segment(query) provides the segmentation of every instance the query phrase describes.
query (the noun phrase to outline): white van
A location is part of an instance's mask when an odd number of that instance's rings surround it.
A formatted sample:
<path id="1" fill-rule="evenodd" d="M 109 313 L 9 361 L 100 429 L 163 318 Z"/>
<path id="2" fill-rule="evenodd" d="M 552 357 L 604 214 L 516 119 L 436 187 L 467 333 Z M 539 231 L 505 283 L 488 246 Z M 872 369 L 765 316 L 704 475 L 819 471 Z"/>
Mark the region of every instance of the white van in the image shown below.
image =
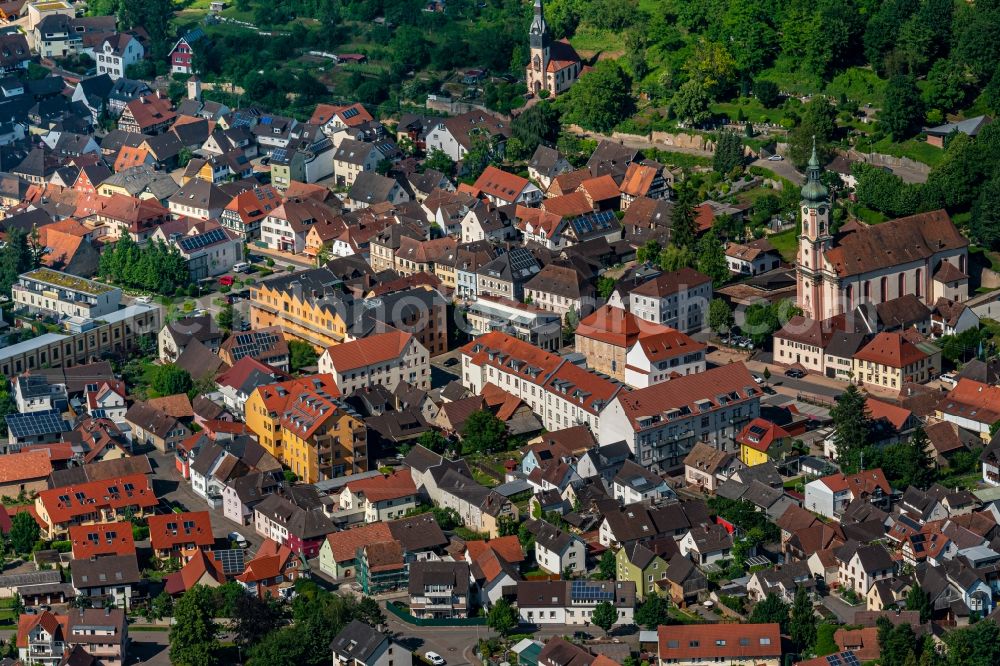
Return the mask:
<path id="1" fill-rule="evenodd" d="M 235 273 L 242 273 L 247 271 L 251 267 L 248 263 L 240 261 L 234 264 L 231 270 Z"/>

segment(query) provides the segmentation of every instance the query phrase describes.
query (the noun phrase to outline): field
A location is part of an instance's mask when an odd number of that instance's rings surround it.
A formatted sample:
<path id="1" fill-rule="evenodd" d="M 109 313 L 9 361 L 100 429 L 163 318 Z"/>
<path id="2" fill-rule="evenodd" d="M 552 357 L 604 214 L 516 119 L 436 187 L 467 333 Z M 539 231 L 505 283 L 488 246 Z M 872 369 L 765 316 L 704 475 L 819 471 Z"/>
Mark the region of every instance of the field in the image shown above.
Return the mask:
<path id="1" fill-rule="evenodd" d="M 798 248 L 798 231 L 795 229 L 788 229 L 788 230 L 768 236 L 767 239 L 779 252 L 784 260 L 791 263 L 795 261 Z"/>

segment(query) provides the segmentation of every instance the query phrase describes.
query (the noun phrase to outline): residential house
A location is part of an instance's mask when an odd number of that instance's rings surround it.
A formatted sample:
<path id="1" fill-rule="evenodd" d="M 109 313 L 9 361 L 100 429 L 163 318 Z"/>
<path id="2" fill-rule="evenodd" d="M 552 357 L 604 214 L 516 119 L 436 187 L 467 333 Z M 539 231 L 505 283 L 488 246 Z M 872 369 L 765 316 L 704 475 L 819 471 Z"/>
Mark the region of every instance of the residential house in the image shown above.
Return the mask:
<path id="1" fill-rule="evenodd" d="M 547 190 L 554 177 L 572 170 L 570 163 L 562 156 L 558 150 L 539 144 L 528 163 L 528 169 L 529 177 Z"/>
<path id="2" fill-rule="evenodd" d="M 406 561 L 402 545 L 396 540 L 379 543 L 365 544 L 358 549 L 358 556 L 357 581 L 361 587 L 363 594 L 370 595 L 381 594 L 405 588 L 408 580 L 410 564 Z"/>
<path id="3" fill-rule="evenodd" d="M 621 198 L 621 210 L 627 210 L 636 199 L 643 198 L 655 200 L 669 198 L 669 186 L 663 175 L 664 168 L 660 165 L 653 163 L 643 163 L 633 162 L 628 165 L 624 178 L 620 184 Z"/>
<path id="4" fill-rule="evenodd" d="M 394 146 L 390 144 L 383 145 L 347 138 L 341 141 L 333 156 L 333 165 L 337 186 L 346 188 L 353 186 L 359 174 L 365 172 L 375 172 L 380 162 L 392 154 Z"/>
<path id="5" fill-rule="evenodd" d="M 335 637 L 330 646 L 333 654 L 333 666 L 410 666 L 412 662 L 412 652 L 387 635 L 356 619 L 346 625 Z"/>
<path id="6" fill-rule="evenodd" d="M 781 255 L 765 238 L 744 244 L 731 242 L 726 244 L 725 255 L 730 272 L 742 276 L 754 276 L 779 268 L 781 263 Z"/>
<path id="7" fill-rule="evenodd" d="M 218 219 L 231 200 L 230 196 L 212 182 L 198 178 L 190 180 L 168 198 L 168 209 L 175 218 L 186 217 L 202 220 Z"/>
<path id="8" fill-rule="evenodd" d="M 938 404 L 936 411 L 936 418 L 952 423 L 961 428 L 979 434 L 984 442 L 989 441 L 995 429 L 995 424 L 1000 423 L 1000 387 L 962 377 L 957 383 Z M 990 480 L 990 484 L 996 484 L 996 480 Z"/>
<path id="9" fill-rule="evenodd" d="M 684 478 L 687 484 L 707 492 L 712 493 L 736 471 L 744 466 L 737 453 L 723 451 L 703 442 L 697 442 L 684 460 L 685 472 Z"/>
<path id="10" fill-rule="evenodd" d="M 106 602 L 113 603 L 117 609 L 132 609 L 134 597 L 139 596 L 139 587 L 143 580 L 137 560 L 135 551 L 120 555 L 108 555 L 86 559 L 73 559 L 70 565 L 72 586 L 78 599 L 89 599 L 93 605 L 99 608 Z"/>
<path id="11" fill-rule="evenodd" d="M 560 575 L 567 570 L 578 572 L 586 571 L 586 544 L 578 536 L 540 520 L 530 520 L 525 523 L 527 529 L 535 538 L 535 559 L 539 567 L 547 572 Z"/>
<path id="12" fill-rule="evenodd" d="M 128 67 L 141 61 L 145 56 L 145 48 L 137 36 L 127 33 L 116 33 L 105 38 L 97 49 L 94 58 L 97 63 L 97 74 L 107 74 L 113 81 L 124 77 Z"/>
<path id="13" fill-rule="evenodd" d="M 50 383 L 47 377 L 42 375 L 21 375 L 12 380 L 14 404 L 18 413 L 23 414 L 54 411 L 61 413 L 66 412 L 68 408 L 67 390 L 64 384 Z"/>
<path id="14" fill-rule="evenodd" d="M 570 318 L 576 322 L 592 313 L 596 297 L 596 292 L 591 284 L 580 275 L 574 268 L 553 264 L 546 264 L 537 274 L 524 284 L 524 295 L 537 307 L 560 315 L 564 323 Z"/>
<path id="15" fill-rule="evenodd" d="M 836 550 L 836 554 L 839 565 L 839 580 L 842 588 L 853 590 L 859 597 L 865 598 L 873 585 L 878 581 L 887 579 L 893 576 L 895 572 L 895 565 L 888 551 L 880 544 L 865 545 L 853 540 Z"/>
<path id="16" fill-rule="evenodd" d="M 688 267 L 678 271 L 663 273 L 635 288 L 628 295 L 628 309 L 632 314 L 640 319 L 669 326 L 685 333 L 697 332 L 704 328 L 707 305 L 712 295 L 712 279 Z M 613 296 L 608 304 L 622 307 L 621 299 Z"/>
<path id="17" fill-rule="evenodd" d="M 149 135 L 155 135 L 166 131 L 177 117 L 168 98 L 151 95 L 147 95 L 128 102 L 118 120 L 118 129 L 127 132 Z"/>
<path id="18" fill-rule="evenodd" d="M 150 479 L 142 473 L 96 481 L 89 481 L 45 490 L 38 493 L 34 503 L 35 511 L 43 527 L 42 532 L 50 539 L 66 534 L 71 526 L 85 524 L 115 522 L 128 513 L 141 518 L 157 506 L 159 501 L 154 493 Z"/>
<path id="19" fill-rule="evenodd" d="M 161 411 L 141 401 L 137 401 L 129 408 L 124 417 L 124 422 L 131 428 L 133 445 L 147 445 L 153 447 L 162 453 L 172 450 L 184 439 L 191 434 L 189 428 L 180 420 Z"/>
<path id="20" fill-rule="evenodd" d="M 250 356 L 245 356 L 233 363 L 231 368 L 219 375 L 216 379 L 216 387 L 221 394 L 226 408 L 237 414 L 244 414 L 246 400 L 258 386 L 289 380 L 290 376 L 279 370 L 263 363 Z"/>
<path id="21" fill-rule="evenodd" d="M 705 354 L 707 349 L 706 345 L 675 329 L 664 327 L 665 330 L 640 335 L 625 352 L 624 379 L 626 384 L 638 388 L 643 388 L 675 378 L 704 372 L 706 368 Z M 643 327 L 659 326 L 647 322 Z"/>
<path id="22" fill-rule="evenodd" d="M 645 545 L 635 542 L 619 549 L 616 554 L 616 580 L 623 581 L 632 581 L 636 586 L 636 592 L 637 600 L 641 602 L 648 596 L 660 594 L 660 581 L 665 581 L 668 569 L 667 562 L 659 555 Z"/>
<path id="23" fill-rule="evenodd" d="M 743 623 L 738 625 L 718 624 L 698 624 L 659 626 L 657 630 L 658 657 L 660 666 L 674 665 L 681 666 L 698 666 L 705 663 L 751 663 L 757 666 L 781 666 L 783 653 L 780 627 L 777 623 L 767 624 L 753 624 Z"/>
<path id="24" fill-rule="evenodd" d="M 479 267 L 477 271 L 477 285 L 476 292 L 477 296 L 491 296 L 516 300 L 520 301 L 524 299 L 524 287 L 529 280 L 541 271 L 541 266 L 528 249 L 519 247 L 514 247 Z"/>
<path id="25" fill-rule="evenodd" d="M 782 427 L 766 419 L 758 417 L 746 425 L 736 437 L 736 441 L 740 446 L 740 459 L 747 467 L 765 463 L 771 460 L 779 460 L 790 451 L 792 436 Z"/>
<path id="26" fill-rule="evenodd" d="M 272 540 L 307 558 L 315 557 L 318 553 L 325 537 L 336 529 L 332 522 L 317 508 L 311 509 L 303 508 L 282 494 L 271 494 L 254 507 L 254 525 L 256 532 L 267 539 Z"/>
<path id="27" fill-rule="evenodd" d="M 282 203 L 283 199 L 280 193 L 271 185 L 260 185 L 242 191 L 233 198 L 221 213 L 220 222 L 224 227 L 234 232 L 243 240 L 255 239 L 260 237 L 260 228 L 263 220 Z"/>
<path id="28" fill-rule="evenodd" d="M 195 45 L 206 38 L 204 31 L 200 28 L 195 28 L 182 36 L 175 44 L 168 55 L 169 61 L 171 68 L 171 73 L 192 74 L 195 49 Z"/>
<path id="29" fill-rule="evenodd" d="M 892 490 L 881 469 L 873 469 L 859 472 L 849 476 L 839 473 L 818 479 L 806 484 L 804 506 L 808 510 L 829 518 L 839 517 L 849 504 L 856 499 L 862 499 L 877 505 L 886 505 Z"/>
<path id="30" fill-rule="evenodd" d="M 213 535 L 210 514 L 206 511 L 192 512 L 172 513 L 150 516 L 147 521 L 149 527 L 150 543 L 154 556 L 160 559 L 178 559 L 182 564 L 187 562 L 199 551 L 211 550 L 216 543 Z"/>
<path id="31" fill-rule="evenodd" d="M 461 161 L 480 140 L 488 142 L 491 154 L 502 157 L 507 139 L 510 135 L 509 123 L 484 111 L 474 109 L 458 116 L 440 119 L 427 129 L 425 143 L 428 154 L 434 150 L 441 150 L 454 162 Z"/>
<path id="32" fill-rule="evenodd" d="M 250 358 L 271 369 L 288 372 L 290 362 L 288 345 L 278 328 L 265 328 L 233 334 L 220 345 L 218 353 L 221 359 L 231 367 L 235 366 L 242 358 Z"/>
<path id="33" fill-rule="evenodd" d="M 761 393 L 746 367 L 740 363 L 734 363 L 630 392 L 617 392 L 600 411 L 598 441 L 604 446 L 625 439 L 637 463 L 659 474 L 679 468 L 697 441 L 709 442 L 721 450 L 736 451 L 735 438 L 745 424 L 759 416 Z"/>
<path id="34" fill-rule="evenodd" d="M 266 538 L 254 557 L 247 563 L 245 571 L 234 578 L 247 592 L 263 600 L 270 597 L 277 599 L 288 598 L 296 580 L 309 577 L 308 568 L 302 558 L 303 554 L 270 538 Z"/>
<path id="35" fill-rule="evenodd" d="M 348 481 L 339 495 L 339 508 L 341 512 L 358 512 L 364 523 L 373 523 L 401 518 L 417 506 L 417 490 L 410 473 L 400 470 L 388 475 L 379 474 L 371 477 Z"/>
<path id="36" fill-rule="evenodd" d="M 656 501 L 677 497 L 665 479 L 651 472 L 647 469 L 630 460 L 626 460 L 612 482 L 612 488 L 615 499 L 626 505 L 646 501 Z"/>
<path id="37" fill-rule="evenodd" d="M 222 339 L 222 332 L 214 324 L 209 314 L 191 317 L 185 317 L 171 321 L 158 332 L 158 349 L 160 361 L 166 363 L 175 362 L 193 340 L 205 345 L 211 352 L 218 352 Z"/>
<path id="38" fill-rule="evenodd" d="M 679 542 L 681 554 L 692 559 L 696 564 L 702 566 L 714 563 L 720 560 L 729 558 L 733 545 L 733 537 L 722 525 L 714 524 L 706 524 L 691 528 Z"/>
<path id="39" fill-rule="evenodd" d="M 262 221 L 260 240 L 272 249 L 299 254 L 305 250 L 306 238 L 311 228 L 317 225 L 328 225 L 343 232 L 346 226 L 338 210 L 323 202 L 311 198 L 297 197 L 290 197 L 269 213 Z"/>
<path id="40" fill-rule="evenodd" d="M 542 191 L 528 180 L 490 165 L 486 167 L 482 173 L 472 186 L 473 192 L 484 197 L 497 206 L 511 205 L 516 204 L 530 206 L 540 204 L 543 198 Z"/>
<path id="41" fill-rule="evenodd" d="M 463 561 L 450 562 L 444 561 L 421 561 L 412 563 L 410 567 L 408 585 L 410 612 L 414 617 L 422 619 L 444 619 L 469 617 L 471 607 L 470 598 L 470 565 Z"/>
<path id="42" fill-rule="evenodd" d="M 860 383 L 897 392 L 901 391 L 904 383 L 924 383 L 939 373 L 941 368 L 941 353 L 930 343 L 915 344 L 900 333 L 881 332 L 854 355 L 854 376 Z"/>
<path id="43" fill-rule="evenodd" d="M 68 531 L 68 539 L 71 544 L 71 552 L 73 560 L 85 560 L 115 555 L 123 556 L 135 553 L 135 545 L 131 522 L 127 522 L 101 524 L 79 525 L 70 527 Z"/>
<path id="44" fill-rule="evenodd" d="M 527 580 L 517 583 L 517 605 L 520 621 L 530 625 L 543 626 L 548 624 L 559 625 L 587 625 L 591 623 L 594 610 L 602 601 L 611 601 L 618 613 L 615 625 L 632 623 L 636 596 L 636 585 L 630 581 L 605 581 L 571 580 L 541 581 Z"/>
<path id="45" fill-rule="evenodd" d="M 708 592 L 708 581 L 704 574 L 694 564 L 691 560 L 678 552 L 668 561 L 666 579 L 661 582 L 660 586 L 671 601 L 681 607 L 688 606 L 695 603 Z"/>
<path id="46" fill-rule="evenodd" d="M 129 661 L 128 650 L 129 642 L 125 610 L 117 609 L 88 608 L 69 610 L 65 615 L 46 610 L 33 614 L 24 614 L 19 618 L 16 636 L 16 644 L 20 663 L 54 666 L 100 663 L 106 666 L 123 666 Z"/>
<path id="47" fill-rule="evenodd" d="M 359 524 L 355 527 L 334 532 L 327 535 L 319 551 L 320 568 L 322 572 L 335 579 L 353 577 L 356 572 L 358 551 L 364 544 L 388 542 L 394 539 L 387 523 L 382 522 Z"/>

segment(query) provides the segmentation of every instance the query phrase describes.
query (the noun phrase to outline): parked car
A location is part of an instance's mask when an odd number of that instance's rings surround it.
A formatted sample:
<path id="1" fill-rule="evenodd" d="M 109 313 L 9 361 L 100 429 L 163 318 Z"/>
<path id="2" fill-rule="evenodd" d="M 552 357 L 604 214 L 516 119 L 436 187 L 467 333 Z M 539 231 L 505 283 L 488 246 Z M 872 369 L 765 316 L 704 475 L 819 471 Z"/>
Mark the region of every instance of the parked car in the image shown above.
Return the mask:
<path id="1" fill-rule="evenodd" d="M 152 302 L 152 297 L 148 295 L 144 295 L 136 298 L 136 302 L 144 304 L 148 304 Z"/>
<path id="2" fill-rule="evenodd" d="M 218 281 L 220 285 L 227 286 L 232 286 L 234 282 L 234 277 L 227 275 L 223 275 L 225 276 L 220 277 Z"/>
<path id="3" fill-rule="evenodd" d="M 804 378 L 806 374 L 805 372 L 799 369 L 795 368 L 790 368 L 784 372 L 785 376 L 792 378 L 799 379 Z"/>
<path id="4" fill-rule="evenodd" d="M 762 385 L 764 383 L 764 379 L 762 376 L 754 375 L 753 376 L 754 380 L 758 385 Z"/>
<path id="5" fill-rule="evenodd" d="M 424 656 L 426 660 L 435 666 L 444 666 L 446 660 L 434 651 L 427 651 Z"/>
<path id="6" fill-rule="evenodd" d="M 247 548 L 249 544 L 243 535 L 237 531 L 233 531 L 228 534 L 228 539 L 233 542 L 237 543 L 240 548 Z"/>
<path id="7" fill-rule="evenodd" d="M 950 388 L 954 388 L 957 384 L 957 378 L 954 373 L 946 373 L 939 376 L 939 378 L 943 385 L 944 384 Z"/>
<path id="8" fill-rule="evenodd" d="M 782 161 L 783 157 L 780 155 L 775 154 L 768 157 L 768 161 Z"/>

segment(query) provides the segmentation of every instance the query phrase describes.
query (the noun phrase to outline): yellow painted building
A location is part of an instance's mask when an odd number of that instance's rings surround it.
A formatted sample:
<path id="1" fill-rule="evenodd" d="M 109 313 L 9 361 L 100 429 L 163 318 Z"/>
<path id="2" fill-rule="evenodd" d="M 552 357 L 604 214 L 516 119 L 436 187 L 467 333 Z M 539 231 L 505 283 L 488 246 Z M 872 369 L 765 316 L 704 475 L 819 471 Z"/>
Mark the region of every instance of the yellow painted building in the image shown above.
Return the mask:
<path id="1" fill-rule="evenodd" d="M 310 286 L 307 282 L 294 286 L 290 283 L 302 279 L 303 273 L 252 286 L 250 296 L 250 321 L 254 329 L 276 326 L 281 328 L 286 338 L 298 339 L 313 345 L 320 352 L 331 346 L 342 343 L 347 336 L 347 325 L 335 308 L 333 302 L 314 299 Z"/>
<path id="2" fill-rule="evenodd" d="M 247 400 L 244 415 L 247 428 L 256 435 L 260 444 L 306 483 L 311 483 L 367 470 L 367 431 L 363 421 L 348 408 L 337 400 L 339 393 L 331 374 L 320 374 L 298 379 L 257 387 Z"/>
<path id="3" fill-rule="evenodd" d="M 791 435 L 782 427 L 762 418 L 756 418 L 745 426 L 734 440 L 740 445 L 740 459 L 746 466 L 753 466 L 779 459 L 788 450 L 791 443 Z"/>

